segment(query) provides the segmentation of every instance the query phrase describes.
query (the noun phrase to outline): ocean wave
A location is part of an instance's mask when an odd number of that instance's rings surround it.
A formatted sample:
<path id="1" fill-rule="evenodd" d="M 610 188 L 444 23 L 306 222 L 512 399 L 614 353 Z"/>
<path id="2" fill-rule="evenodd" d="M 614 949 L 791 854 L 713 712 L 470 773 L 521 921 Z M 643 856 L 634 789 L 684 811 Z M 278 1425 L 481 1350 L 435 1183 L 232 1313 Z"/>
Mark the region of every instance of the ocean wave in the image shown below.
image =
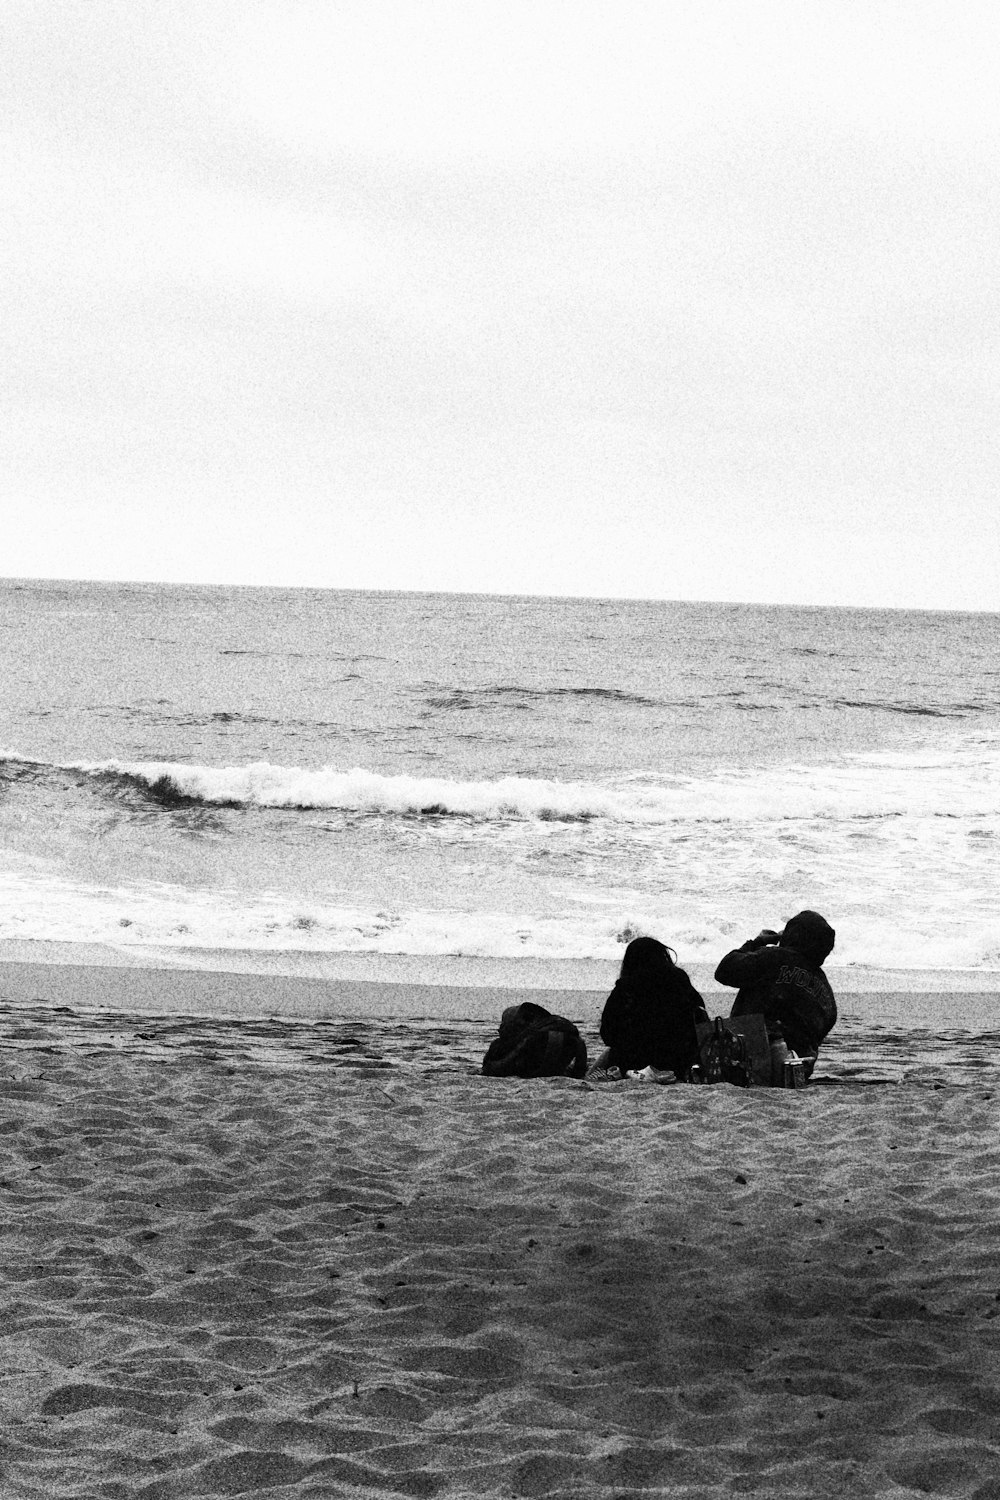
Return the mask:
<path id="1" fill-rule="evenodd" d="M 854 709 L 860 709 L 912 716 L 938 718 L 964 718 L 969 713 L 980 711 L 984 705 L 964 704 L 951 705 L 947 708 L 921 703 L 885 700 L 866 700 L 836 698 L 831 700 L 832 706 Z"/>
<path id="2" fill-rule="evenodd" d="M 950 753 L 886 753 L 853 757 L 837 765 L 802 765 L 722 771 L 703 777 L 636 776 L 604 784 L 510 776 L 487 780 L 385 774 L 357 767 L 351 769 L 288 767 L 263 762 L 222 767 L 172 762 L 76 762 L 51 767 L 13 755 L 0 756 L 7 776 L 71 775 L 133 794 L 166 808 L 195 807 L 339 811 L 358 815 L 457 818 L 489 823 L 516 820 L 586 823 L 595 820 L 634 825 L 667 825 L 679 823 L 771 823 L 789 820 L 858 821 L 899 818 L 968 818 L 979 831 L 1000 825 L 1000 743 L 990 740 Z"/>
<path id="3" fill-rule="evenodd" d="M 545 821 L 586 821 L 594 817 L 621 815 L 620 796 L 599 786 L 511 776 L 488 782 L 383 774 L 360 768 L 345 770 L 276 766 L 266 762 L 220 767 L 173 762 L 75 762 L 49 765 L 6 752 L 0 758 L 8 776 L 67 774 L 133 791 L 165 807 L 205 806 L 297 810 L 338 810 L 357 813 L 463 817 L 483 820 L 529 818 Z"/>
<path id="4" fill-rule="evenodd" d="M 168 807 L 202 804 L 223 807 L 253 807 L 292 810 L 337 810 L 362 814 L 472 818 L 487 821 L 526 817 L 546 821 L 583 821 L 602 816 L 614 816 L 618 810 L 613 794 L 594 787 L 515 777 L 486 782 L 381 774 L 357 767 L 343 772 L 329 767 L 317 770 L 261 764 L 218 768 L 170 763 L 142 765 L 111 763 L 77 768 L 94 777 L 105 777 L 132 785 L 153 800 Z"/>
<path id="5" fill-rule="evenodd" d="M 558 686 L 546 688 L 531 688 L 515 685 L 499 685 L 494 687 L 456 688 L 428 696 L 423 700 L 431 707 L 465 710 L 493 706 L 515 706 L 524 707 L 536 702 L 576 699 L 644 707 L 661 706 L 659 701 L 643 695 L 619 689 L 594 686 Z"/>

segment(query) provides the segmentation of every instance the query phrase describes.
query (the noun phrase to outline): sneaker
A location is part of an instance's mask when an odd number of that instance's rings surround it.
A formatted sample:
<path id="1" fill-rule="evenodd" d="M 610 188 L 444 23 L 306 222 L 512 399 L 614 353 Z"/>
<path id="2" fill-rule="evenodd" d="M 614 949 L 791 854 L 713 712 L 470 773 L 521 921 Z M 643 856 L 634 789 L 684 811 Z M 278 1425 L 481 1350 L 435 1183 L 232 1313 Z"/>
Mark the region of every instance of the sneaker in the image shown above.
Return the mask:
<path id="1" fill-rule="evenodd" d="M 591 1083 L 601 1083 L 622 1082 L 624 1076 L 617 1066 L 605 1067 L 594 1065 L 585 1073 L 585 1081 Z"/>

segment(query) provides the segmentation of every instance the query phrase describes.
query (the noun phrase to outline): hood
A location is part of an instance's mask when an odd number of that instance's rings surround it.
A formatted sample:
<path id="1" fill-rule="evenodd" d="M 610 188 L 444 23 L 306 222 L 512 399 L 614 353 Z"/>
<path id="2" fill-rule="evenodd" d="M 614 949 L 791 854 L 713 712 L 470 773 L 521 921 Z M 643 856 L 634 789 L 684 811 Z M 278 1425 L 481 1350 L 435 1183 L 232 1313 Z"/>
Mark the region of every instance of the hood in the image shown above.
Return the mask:
<path id="1" fill-rule="evenodd" d="M 812 961 L 821 964 L 833 949 L 835 942 L 835 931 L 821 915 L 806 909 L 790 919 L 786 924 L 780 940 L 782 946 L 791 947 Z"/>

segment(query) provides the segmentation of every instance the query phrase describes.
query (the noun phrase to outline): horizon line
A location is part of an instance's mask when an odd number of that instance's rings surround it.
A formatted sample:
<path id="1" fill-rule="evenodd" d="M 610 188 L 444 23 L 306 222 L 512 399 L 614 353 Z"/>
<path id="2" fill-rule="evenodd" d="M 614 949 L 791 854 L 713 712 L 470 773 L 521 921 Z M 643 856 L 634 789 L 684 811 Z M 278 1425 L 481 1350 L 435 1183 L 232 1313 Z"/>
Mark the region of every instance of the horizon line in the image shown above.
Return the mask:
<path id="1" fill-rule="evenodd" d="M 445 589 L 346 584 L 278 583 L 255 583 L 130 577 L 125 578 L 75 577 L 27 574 L 0 575 L 0 587 L 29 584 L 86 585 L 102 588 L 128 587 L 203 590 L 231 590 L 357 594 L 381 594 L 393 596 L 527 600 L 574 603 L 674 604 L 727 606 L 740 609 L 836 610 L 875 613 L 900 613 L 997 615 L 1000 610 L 974 606 L 852 603 L 840 601 L 787 601 L 697 597 L 680 595 L 545 593 L 498 589 Z"/>

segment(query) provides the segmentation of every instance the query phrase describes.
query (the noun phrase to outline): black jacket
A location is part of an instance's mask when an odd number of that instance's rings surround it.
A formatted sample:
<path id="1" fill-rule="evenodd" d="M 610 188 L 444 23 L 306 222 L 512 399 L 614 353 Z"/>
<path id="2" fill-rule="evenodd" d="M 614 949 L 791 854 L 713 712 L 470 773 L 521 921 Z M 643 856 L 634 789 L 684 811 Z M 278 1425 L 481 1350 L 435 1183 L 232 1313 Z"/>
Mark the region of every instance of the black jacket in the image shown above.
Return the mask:
<path id="1" fill-rule="evenodd" d="M 763 1014 L 770 1038 L 783 1038 L 788 1047 L 801 1056 L 814 1054 L 837 1020 L 837 1007 L 832 989 L 820 963 L 788 945 L 760 946 L 757 939 L 752 939 L 723 957 L 715 972 L 716 982 L 739 989 L 731 1015 Z"/>
<path id="2" fill-rule="evenodd" d="M 684 970 L 674 967 L 670 972 L 670 983 L 653 993 L 633 991 L 619 979 L 605 1004 L 601 1019 L 600 1036 L 611 1051 L 611 1062 L 624 1072 L 642 1069 L 647 1066 L 682 1073 L 699 1057 L 695 1024 L 708 1021 L 704 1002 Z"/>

